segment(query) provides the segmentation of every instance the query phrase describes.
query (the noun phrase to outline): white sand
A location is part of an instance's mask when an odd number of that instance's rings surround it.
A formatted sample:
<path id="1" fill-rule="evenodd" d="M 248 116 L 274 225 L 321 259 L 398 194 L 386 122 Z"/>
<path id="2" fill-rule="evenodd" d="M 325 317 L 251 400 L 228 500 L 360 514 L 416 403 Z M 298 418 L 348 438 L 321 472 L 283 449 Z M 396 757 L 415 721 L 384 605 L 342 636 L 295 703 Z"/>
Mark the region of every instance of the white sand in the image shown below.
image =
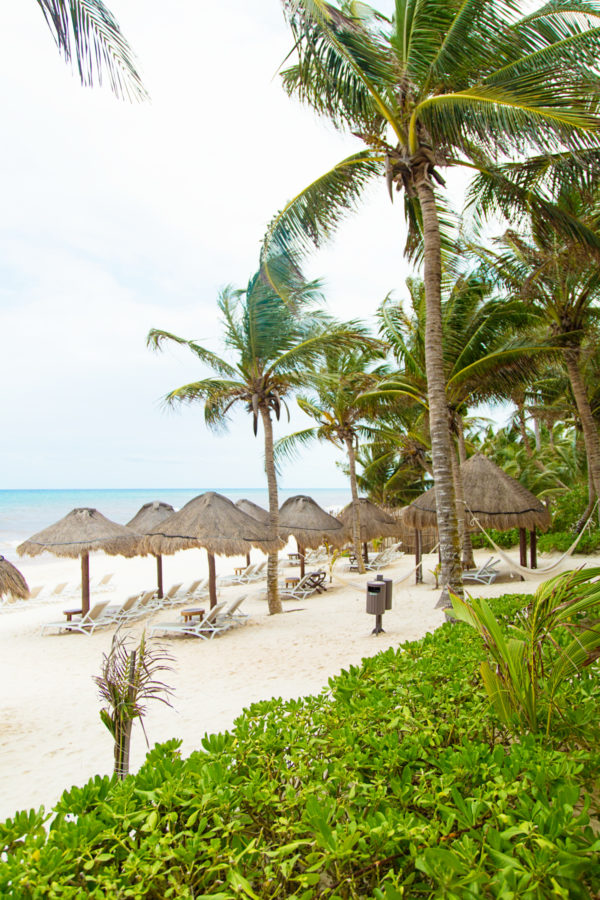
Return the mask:
<path id="1" fill-rule="evenodd" d="M 203 734 L 227 729 L 246 706 L 255 701 L 276 696 L 290 698 L 318 692 L 332 676 L 380 650 L 423 635 L 443 622 L 443 612 L 434 608 L 440 593 L 434 589 L 430 571 L 437 561 L 430 555 L 424 562 L 426 585 L 414 586 L 414 575 L 395 588 L 393 609 L 384 616 L 385 635 L 372 636 L 373 617 L 365 615 L 365 589 L 361 585 L 374 576 L 348 575 L 340 564 L 340 574 L 347 583 L 334 582 L 326 593 L 301 601 L 285 601 L 285 614 L 270 617 L 264 599 L 264 583 L 252 585 L 243 609 L 252 615 L 247 625 L 233 629 L 209 642 L 192 639 L 161 639 L 174 656 L 173 671 L 164 678 L 174 689 L 173 709 L 156 702 L 150 706 L 145 725 L 151 744 L 179 736 L 184 756 L 199 747 Z M 90 636 L 71 634 L 40 636 L 41 623 L 63 620 L 62 609 L 79 606 L 76 592 L 69 599 L 18 606 L 0 613 L 0 672 L 3 689 L 0 704 L 0 821 L 18 809 L 52 805 L 66 787 L 112 771 L 112 741 L 99 716 L 100 703 L 92 676 L 99 673 L 102 655 L 109 650 L 113 629 L 99 631 Z M 156 582 L 153 558 L 127 560 L 96 554 L 91 560 L 91 578 L 115 571 L 115 591 L 101 595 L 115 602 Z M 79 560 L 59 560 L 47 556 L 18 563 L 31 586 L 69 581 L 74 588 L 79 578 Z M 206 554 L 202 551 L 188 551 L 164 559 L 165 589 L 174 582 L 187 582 L 206 574 Z M 534 591 L 541 578 L 522 583 L 506 574 L 492 586 L 471 586 L 469 592 L 486 597 L 516 591 Z M 129 627 L 136 638 L 149 623 L 180 620 L 178 608 L 161 612 Z M 138 722 L 132 735 L 132 769 L 139 767 L 147 748 Z M 414 559 L 408 555 L 384 574 L 395 579 L 412 570 Z M 218 573 L 225 574 L 244 559 L 218 559 Z M 246 588 L 230 587 L 221 590 L 222 599 L 234 598 Z M 478 550 L 475 556 L 481 563 L 491 554 Z M 577 567 L 585 561 L 577 556 Z M 540 560 L 541 567 L 551 560 Z"/>

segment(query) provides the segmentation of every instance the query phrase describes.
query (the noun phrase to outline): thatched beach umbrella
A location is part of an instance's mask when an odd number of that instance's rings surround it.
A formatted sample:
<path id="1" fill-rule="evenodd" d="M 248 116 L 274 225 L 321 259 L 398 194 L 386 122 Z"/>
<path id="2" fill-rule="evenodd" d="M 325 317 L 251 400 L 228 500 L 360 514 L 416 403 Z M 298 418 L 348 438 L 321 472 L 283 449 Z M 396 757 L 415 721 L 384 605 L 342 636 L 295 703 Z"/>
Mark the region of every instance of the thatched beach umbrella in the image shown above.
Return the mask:
<path id="1" fill-rule="evenodd" d="M 544 504 L 527 489 L 493 462 L 481 454 L 476 454 L 461 465 L 466 510 L 465 525 L 469 525 L 469 512 L 486 528 L 492 528 L 503 531 L 515 527 L 520 529 L 521 564 L 526 566 L 526 531 L 531 532 L 531 565 L 535 568 L 535 527 L 545 530 L 550 523 L 550 515 Z M 429 527 L 436 524 L 435 488 L 431 488 L 414 501 L 403 511 L 403 523 L 417 529 Z"/>
<path id="2" fill-rule="evenodd" d="M 11 596 L 17 599 L 27 599 L 29 596 L 29 588 L 25 579 L 21 572 L 10 562 L 0 555 L 0 597 L 5 596 Z"/>
<path id="3" fill-rule="evenodd" d="M 203 547 L 208 553 L 210 602 L 211 608 L 217 603 L 215 555 L 233 556 L 247 553 L 254 546 L 268 553 L 280 548 L 281 542 L 269 540 L 266 527 L 245 513 L 226 497 L 214 492 L 207 492 L 191 500 L 183 507 L 150 531 L 143 542 L 145 552 L 173 554 L 183 549 Z"/>
<path id="4" fill-rule="evenodd" d="M 146 534 L 175 512 L 174 507 L 169 504 L 159 501 L 153 501 L 143 505 L 133 518 L 128 522 L 126 526 L 138 534 L 142 535 Z M 163 598 L 163 582 L 162 559 L 161 554 L 156 554 L 157 574 L 157 585 L 158 589 L 157 594 L 159 598 Z"/>
<path id="5" fill-rule="evenodd" d="M 100 550 L 110 555 L 121 555 L 129 557 L 136 555 L 136 543 L 139 536 L 125 527 L 106 518 L 94 508 L 76 508 L 56 523 L 37 533 L 16 548 L 19 555 L 36 556 L 46 551 L 58 556 L 72 558 L 81 557 L 82 616 L 89 612 L 89 552 Z"/>
<path id="6" fill-rule="evenodd" d="M 265 509 L 252 501 L 245 499 L 240 499 L 236 504 L 236 506 L 248 515 L 265 525 L 269 526 L 269 512 Z M 246 555 L 246 562 L 249 567 L 250 564 L 250 555 L 249 551 Z"/>
<path id="7" fill-rule="evenodd" d="M 368 562 L 366 546 L 369 541 L 376 538 L 397 536 L 400 527 L 397 520 L 367 498 L 359 498 L 358 503 L 360 526 L 360 540 L 365 546 L 365 558 Z M 351 501 L 337 516 L 348 532 L 352 534 L 353 527 L 354 501 Z"/>
<path id="8" fill-rule="evenodd" d="M 284 502 L 280 509 L 280 536 L 286 536 L 293 535 L 297 541 L 301 567 L 301 576 L 304 576 L 304 550 L 308 548 L 316 548 L 325 541 L 333 546 L 342 546 L 348 538 L 347 530 L 338 519 L 330 515 L 317 504 L 311 497 L 303 495 L 297 495 Z"/>

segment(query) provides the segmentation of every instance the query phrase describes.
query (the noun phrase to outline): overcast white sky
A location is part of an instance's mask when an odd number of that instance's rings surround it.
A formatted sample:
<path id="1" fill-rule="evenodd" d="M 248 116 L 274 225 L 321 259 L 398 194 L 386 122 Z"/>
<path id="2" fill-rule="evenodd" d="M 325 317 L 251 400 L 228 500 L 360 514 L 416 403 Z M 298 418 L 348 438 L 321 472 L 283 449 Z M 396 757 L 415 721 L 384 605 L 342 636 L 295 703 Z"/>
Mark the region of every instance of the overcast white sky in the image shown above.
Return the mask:
<path id="1" fill-rule="evenodd" d="M 59 56 L 35 0 L 9 0 L 4 4 L 0 59 L 0 114 L 4 131 L 0 147 L 0 309 L 3 323 L 1 355 L 4 426 L 0 440 L 0 488 L 137 487 L 263 487 L 262 433 L 253 438 L 249 416 L 239 413 L 224 437 L 206 431 L 200 407 L 171 412 L 161 409 L 160 399 L 167 391 L 202 375 L 191 355 L 172 350 L 155 355 L 144 347 L 149 328 L 158 327 L 201 341 L 221 353 L 215 297 L 224 284 L 244 285 L 257 264 L 259 246 L 267 223 L 287 199 L 341 158 L 358 149 L 358 140 L 341 136 L 285 96 L 274 74 L 291 45 L 278 0 L 226 0 L 218 4 L 180 0 L 108 0 L 136 54 L 151 103 L 133 105 L 116 99 L 108 89 L 84 89 Z M 383 184 L 376 184 L 362 210 L 341 229 L 334 245 L 311 259 L 309 274 L 325 278 L 329 311 L 341 318 L 368 317 L 391 289 L 400 297 L 407 271 L 402 255 L 404 232 L 401 203 L 391 206 Z M 283 471 L 283 487 L 345 487 L 335 452 L 322 447 Z"/>

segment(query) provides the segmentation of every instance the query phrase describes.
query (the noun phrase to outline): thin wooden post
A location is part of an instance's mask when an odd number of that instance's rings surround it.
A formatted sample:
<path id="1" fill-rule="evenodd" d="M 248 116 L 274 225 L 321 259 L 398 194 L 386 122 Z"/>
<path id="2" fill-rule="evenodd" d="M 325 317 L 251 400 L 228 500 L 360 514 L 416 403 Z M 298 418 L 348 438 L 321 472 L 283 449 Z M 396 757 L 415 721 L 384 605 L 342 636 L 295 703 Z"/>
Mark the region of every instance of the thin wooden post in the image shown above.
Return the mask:
<path id="1" fill-rule="evenodd" d="M 527 567 L 527 532 L 525 528 L 519 528 L 519 537 L 520 559 L 520 563 L 522 567 Z M 524 581 L 524 577 L 521 575 L 521 581 Z"/>
<path id="2" fill-rule="evenodd" d="M 158 598 L 162 598 L 164 596 L 163 583 L 163 574 L 162 559 L 162 555 L 158 554 L 156 557 L 157 571 L 157 594 Z"/>
<path id="3" fill-rule="evenodd" d="M 215 557 L 211 552 L 207 551 L 208 559 L 209 583 L 209 588 L 210 608 L 212 609 L 217 603 L 216 578 L 216 572 Z"/>
<path id="4" fill-rule="evenodd" d="M 422 555 L 422 535 L 420 530 L 415 529 L 415 551 L 416 573 L 416 578 L 415 583 L 419 584 L 423 582 Z"/>
<path id="5" fill-rule="evenodd" d="M 297 542 L 297 546 L 298 552 L 300 559 L 300 578 L 302 579 L 305 574 L 305 548 L 303 547 Z"/>
<path id="6" fill-rule="evenodd" d="M 82 604 L 82 616 L 85 616 L 89 612 L 90 606 L 90 592 L 89 569 L 89 553 L 83 553 L 81 557 L 81 582 Z"/>
<path id="7" fill-rule="evenodd" d="M 530 565 L 531 569 L 537 569 L 537 536 L 535 526 L 534 529 L 530 530 Z"/>
<path id="8" fill-rule="evenodd" d="M 246 555 L 246 565 L 248 568 L 251 564 L 251 559 L 249 551 Z"/>
<path id="9" fill-rule="evenodd" d="M 369 564 L 368 546 L 368 542 L 364 541 L 366 542 L 363 542 L 363 555 L 365 563 Z"/>

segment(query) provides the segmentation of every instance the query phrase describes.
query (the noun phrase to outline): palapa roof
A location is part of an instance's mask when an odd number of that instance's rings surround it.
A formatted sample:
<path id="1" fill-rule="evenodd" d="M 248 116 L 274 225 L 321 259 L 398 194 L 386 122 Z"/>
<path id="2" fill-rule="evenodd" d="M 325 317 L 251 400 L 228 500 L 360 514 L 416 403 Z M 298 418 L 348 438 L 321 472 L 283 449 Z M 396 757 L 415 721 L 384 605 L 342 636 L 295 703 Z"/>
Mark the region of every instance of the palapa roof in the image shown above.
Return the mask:
<path id="1" fill-rule="evenodd" d="M 311 497 L 303 495 L 297 495 L 285 501 L 280 509 L 280 535 L 293 535 L 301 546 L 305 548 L 317 548 L 324 540 L 335 546 L 340 546 L 347 541 L 348 535 L 344 526 L 338 519 L 330 515 L 317 504 Z"/>
<path id="2" fill-rule="evenodd" d="M 240 499 L 236 504 L 236 506 L 249 516 L 264 524 L 269 524 L 269 512 L 262 507 L 247 499 Z"/>
<path id="3" fill-rule="evenodd" d="M 0 555 L 0 596 L 8 595 L 18 599 L 27 599 L 29 596 L 29 588 L 25 579 L 21 572 L 10 562 Z"/>
<path id="4" fill-rule="evenodd" d="M 469 512 L 476 516 L 483 527 L 504 530 L 516 527 L 532 530 L 536 527 L 545 530 L 551 522 L 549 512 L 537 497 L 493 462 L 481 454 L 476 454 L 461 465 L 465 502 L 467 509 L 467 521 Z M 403 523 L 416 528 L 432 527 L 437 521 L 434 487 L 413 501 L 403 512 Z"/>
<path id="5" fill-rule="evenodd" d="M 158 525 L 166 518 L 173 514 L 176 511 L 172 505 L 159 501 L 155 501 L 144 504 L 135 515 L 125 526 L 139 534 L 145 534 Z"/>
<path id="6" fill-rule="evenodd" d="M 379 537 L 397 536 L 400 529 L 399 521 L 367 498 L 359 498 L 360 534 L 361 541 L 366 542 Z M 348 532 L 352 535 L 354 500 L 344 507 L 337 517 L 343 524 Z"/>
<path id="7" fill-rule="evenodd" d="M 76 508 L 56 523 L 37 533 L 16 548 L 19 555 L 37 556 L 46 550 L 58 556 L 75 558 L 87 553 L 100 550 L 110 555 L 118 555 L 131 556 L 136 555 L 136 543 L 139 536 L 127 528 L 104 517 L 98 510 L 90 508 Z"/>
<path id="8" fill-rule="evenodd" d="M 265 552 L 272 552 L 281 547 L 282 541 L 269 539 L 266 527 L 237 507 L 231 500 L 215 492 L 207 492 L 191 500 L 177 512 L 165 519 L 148 534 L 142 543 L 143 551 L 157 554 L 171 554 L 183 549 L 202 547 L 214 554 L 229 556 L 246 554 L 251 547 L 257 547 Z"/>

